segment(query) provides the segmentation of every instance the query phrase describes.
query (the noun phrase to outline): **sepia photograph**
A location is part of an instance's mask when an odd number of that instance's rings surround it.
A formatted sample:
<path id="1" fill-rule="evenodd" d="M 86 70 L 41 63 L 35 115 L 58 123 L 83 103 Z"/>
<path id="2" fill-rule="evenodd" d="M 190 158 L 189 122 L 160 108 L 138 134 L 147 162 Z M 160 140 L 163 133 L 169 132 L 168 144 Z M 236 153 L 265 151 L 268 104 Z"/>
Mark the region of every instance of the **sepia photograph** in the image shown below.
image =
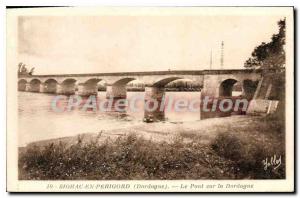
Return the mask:
<path id="1" fill-rule="evenodd" d="M 8 8 L 6 9 L 7 17 L 7 157 L 8 191 L 70 192 L 261 192 L 294 192 L 294 7 L 120 7 Z"/>

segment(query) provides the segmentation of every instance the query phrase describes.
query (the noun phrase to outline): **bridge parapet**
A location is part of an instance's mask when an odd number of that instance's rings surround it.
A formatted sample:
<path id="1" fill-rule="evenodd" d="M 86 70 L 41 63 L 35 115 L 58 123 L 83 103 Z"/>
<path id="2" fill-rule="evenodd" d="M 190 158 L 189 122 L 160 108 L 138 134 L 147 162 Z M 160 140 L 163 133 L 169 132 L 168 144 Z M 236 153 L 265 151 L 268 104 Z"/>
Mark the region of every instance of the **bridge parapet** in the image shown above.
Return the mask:
<path id="1" fill-rule="evenodd" d="M 118 86 L 125 85 L 129 82 L 133 80 L 137 80 L 143 83 L 147 86 L 164 86 L 169 82 L 179 79 L 187 79 L 196 82 L 201 85 L 203 85 L 203 71 L 157 71 L 155 72 L 135 72 L 113 73 L 89 74 L 73 74 L 51 75 L 35 75 L 19 78 L 19 81 L 24 80 L 30 83 L 34 79 L 38 79 L 42 84 L 50 80 L 56 81 L 57 84 L 62 84 L 68 80 L 72 80 L 76 82 L 76 84 L 87 84 L 88 81 L 94 80 L 98 82 L 103 81 L 108 85 L 114 85 L 118 84 Z M 123 81 L 123 84 L 119 83 Z"/>

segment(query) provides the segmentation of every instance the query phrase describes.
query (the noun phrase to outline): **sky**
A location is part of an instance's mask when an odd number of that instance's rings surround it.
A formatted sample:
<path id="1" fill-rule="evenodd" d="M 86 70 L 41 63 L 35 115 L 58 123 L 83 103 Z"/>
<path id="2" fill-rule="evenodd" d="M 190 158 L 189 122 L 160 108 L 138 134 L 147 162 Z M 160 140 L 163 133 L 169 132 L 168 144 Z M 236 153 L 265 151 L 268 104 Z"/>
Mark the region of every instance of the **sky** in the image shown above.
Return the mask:
<path id="1" fill-rule="evenodd" d="M 272 35 L 278 32 L 277 22 L 284 17 L 278 16 L 220 16 L 195 16 L 189 16 L 23 16 L 18 18 L 18 60 L 31 67 L 35 67 L 35 74 L 62 74 L 116 72 L 145 71 L 179 70 L 202 70 L 210 68 L 210 57 L 212 53 L 212 69 L 220 69 L 221 44 L 224 40 L 224 69 L 242 69 L 245 61 L 249 57 L 254 48 L 262 42 L 269 42 Z"/>

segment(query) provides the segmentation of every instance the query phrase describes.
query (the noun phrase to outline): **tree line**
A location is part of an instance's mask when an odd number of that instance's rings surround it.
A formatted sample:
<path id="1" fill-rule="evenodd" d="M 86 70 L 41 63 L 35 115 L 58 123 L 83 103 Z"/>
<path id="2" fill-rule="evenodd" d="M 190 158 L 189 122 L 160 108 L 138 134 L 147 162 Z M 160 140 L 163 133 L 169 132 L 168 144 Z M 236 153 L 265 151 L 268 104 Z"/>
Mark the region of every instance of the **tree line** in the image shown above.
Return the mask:
<path id="1" fill-rule="evenodd" d="M 33 67 L 29 70 L 26 65 L 21 62 L 18 64 L 18 76 L 23 76 L 21 75 L 25 76 L 32 75 L 33 73 L 35 68 Z"/>
<path id="2" fill-rule="evenodd" d="M 282 19 L 277 22 L 279 28 L 279 32 L 271 37 L 271 41 L 267 43 L 263 42 L 253 50 L 253 51 L 250 58 L 245 61 L 244 66 L 245 68 L 250 69 L 281 69 L 285 68 L 285 51 L 284 47 L 286 40 L 286 19 Z"/>

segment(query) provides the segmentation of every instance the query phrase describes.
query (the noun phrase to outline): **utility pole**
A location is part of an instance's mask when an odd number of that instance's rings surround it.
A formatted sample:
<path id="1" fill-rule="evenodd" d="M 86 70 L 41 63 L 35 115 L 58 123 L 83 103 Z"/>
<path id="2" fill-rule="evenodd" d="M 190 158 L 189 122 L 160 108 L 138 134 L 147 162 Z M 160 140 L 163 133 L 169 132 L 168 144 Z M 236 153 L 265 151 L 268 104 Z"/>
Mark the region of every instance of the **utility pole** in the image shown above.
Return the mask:
<path id="1" fill-rule="evenodd" d="M 221 44 L 221 53 L 220 64 L 220 68 L 223 69 L 224 63 L 224 41 L 222 41 Z"/>

